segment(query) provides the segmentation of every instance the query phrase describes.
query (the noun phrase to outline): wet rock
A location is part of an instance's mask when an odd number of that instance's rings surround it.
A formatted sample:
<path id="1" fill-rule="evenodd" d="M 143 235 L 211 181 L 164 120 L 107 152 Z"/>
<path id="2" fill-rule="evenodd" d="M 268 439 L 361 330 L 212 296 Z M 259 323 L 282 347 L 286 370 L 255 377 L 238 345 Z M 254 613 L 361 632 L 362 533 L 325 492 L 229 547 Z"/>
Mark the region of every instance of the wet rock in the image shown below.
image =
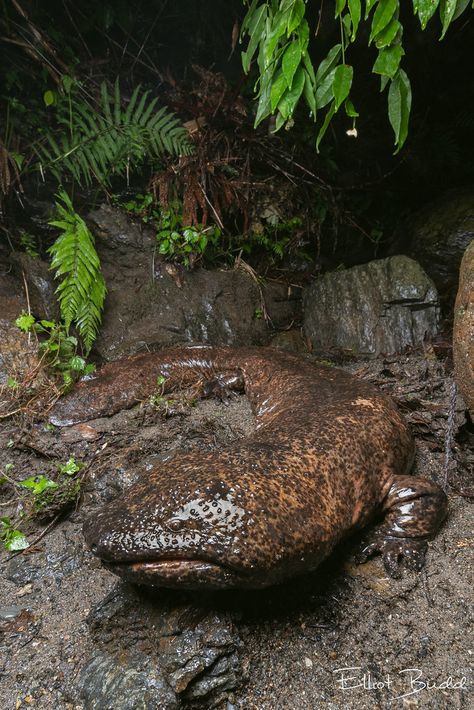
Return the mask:
<path id="1" fill-rule="evenodd" d="M 303 352 L 307 351 L 306 343 L 300 328 L 295 328 L 277 333 L 271 338 L 270 346 L 275 347 L 296 352 Z"/>
<path id="2" fill-rule="evenodd" d="M 120 663 L 114 657 L 102 652 L 95 655 L 88 661 L 81 671 L 78 684 L 78 688 L 84 703 L 84 710 L 172 710 L 179 707 L 178 698 L 168 685 L 159 667 L 153 667 L 145 658 L 129 663 Z"/>
<path id="3" fill-rule="evenodd" d="M 2 605 L 0 608 L 0 620 L 10 620 L 15 618 L 19 616 L 24 609 L 24 607 L 20 606 L 8 606 Z"/>
<path id="4" fill-rule="evenodd" d="M 12 559 L 8 564 L 6 568 L 5 575 L 6 579 L 12 582 L 18 586 L 23 586 L 41 577 L 44 571 L 38 566 L 31 563 L 24 557 L 20 555 Z"/>
<path id="5" fill-rule="evenodd" d="M 120 584 L 98 605 L 92 609 L 86 620 L 97 648 L 122 661 L 124 653 L 142 654 L 147 660 L 147 669 L 153 669 L 153 674 L 159 670 L 167 684 L 179 698 L 187 701 L 205 699 L 206 705 L 220 701 L 243 683 L 243 670 L 238 654 L 241 644 L 229 614 L 190 605 L 187 595 L 160 590 L 157 594 L 147 590 L 141 591 L 127 585 Z M 133 668 L 138 672 L 139 668 L 135 659 Z"/>
<path id="6" fill-rule="evenodd" d="M 179 342 L 194 342 L 238 345 L 267 343 L 272 329 L 285 328 L 296 318 L 300 310 L 301 300 L 299 289 L 288 290 L 287 285 L 272 282 L 262 288 L 247 270 L 200 270 L 186 271 L 178 266 L 164 263 L 156 252 L 156 243 L 152 233 L 138 226 L 124 214 L 109 207 L 103 206 L 89 215 L 89 222 L 97 237 L 96 244 L 108 290 L 101 333 L 95 344 L 95 349 L 102 358 L 108 360 L 131 354 L 149 346 L 159 346 Z M 261 316 L 265 306 L 270 322 Z"/>
<path id="7" fill-rule="evenodd" d="M 59 307 L 55 291 L 58 285 L 55 281 L 53 272 L 49 269 L 49 264 L 39 258 L 33 257 L 23 252 L 14 252 L 11 256 L 12 263 L 14 264 L 15 270 L 20 277 L 23 271 L 28 287 L 31 311 L 38 319 L 55 320 L 59 320 Z"/>
<path id="8" fill-rule="evenodd" d="M 36 348 L 29 342 L 29 338 L 14 325 L 15 320 L 23 310 L 27 308 L 26 297 L 19 291 L 18 282 L 11 274 L 2 274 L 0 278 L 0 385 L 5 384 L 8 378 L 12 377 L 19 380 L 21 376 L 32 364 Z M 0 400 L 0 410 L 3 404 Z"/>
<path id="9" fill-rule="evenodd" d="M 241 682 L 241 670 L 237 651 L 238 643 L 229 620 L 217 614 L 209 614 L 193 628 L 184 628 L 180 634 L 170 637 L 163 637 L 160 641 L 160 661 L 170 684 L 178 694 L 184 694 L 187 699 L 194 699 L 208 697 L 222 691 L 235 689 Z"/>
<path id="10" fill-rule="evenodd" d="M 471 418 L 474 422 L 474 238 L 467 249 L 462 260 L 459 279 L 459 287 L 456 299 L 454 314 L 453 345 L 453 352 L 456 380 L 465 403 L 470 412 Z"/>
<path id="11" fill-rule="evenodd" d="M 343 351 L 356 355 L 375 356 L 381 353 L 397 353 L 408 347 L 419 345 L 437 333 L 439 317 L 438 297 L 434 284 L 415 261 L 405 256 L 396 256 L 341 271 L 327 273 L 308 287 L 304 295 L 304 330 L 314 349 L 320 352 Z"/>
<path id="12" fill-rule="evenodd" d="M 424 208 L 416 215 L 410 231 L 410 241 L 413 246 L 412 254 L 419 262 L 436 284 L 443 303 L 450 307 L 454 301 L 457 287 L 459 268 L 463 254 L 469 244 L 474 237 L 474 188 L 469 188 L 456 191 L 450 191 L 445 197 Z"/>
<path id="13" fill-rule="evenodd" d="M 5 384 L 10 377 L 19 382 L 25 373 L 37 363 L 35 341 L 28 339 L 28 335 L 24 333 L 10 321 L 0 319 L 0 385 Z M 0 310 L 3 303 L 0 298 Z M 0 409 L 2 409 L 2 403 L 0 400 Z"/>
<path id="14" fill-rule="evenodd" d="M 25 296 L 20 290 L 19 284 L 18 280 L 9 273 L 0 274 L 0 317 L 2 321 L 11 322 L 15 320 L 22 310 L 26 309 L 27 305 Z"/>
<path id="15" fill-rule="evenodd" d="M 130 250 L 141 252 L 146 252 L 153 249 L 156 243 L 152 230 L 143 227 L 141 222 L 132 220 L 129 216 L 122 211 L 103 203 L 98 209 L 91 212 L 88 216 L 88 223 L 97 240 L 97 247 L 102 250 L 111 249 L 119 257 L 127 257 L 122 263 L 126 264 Z"/>

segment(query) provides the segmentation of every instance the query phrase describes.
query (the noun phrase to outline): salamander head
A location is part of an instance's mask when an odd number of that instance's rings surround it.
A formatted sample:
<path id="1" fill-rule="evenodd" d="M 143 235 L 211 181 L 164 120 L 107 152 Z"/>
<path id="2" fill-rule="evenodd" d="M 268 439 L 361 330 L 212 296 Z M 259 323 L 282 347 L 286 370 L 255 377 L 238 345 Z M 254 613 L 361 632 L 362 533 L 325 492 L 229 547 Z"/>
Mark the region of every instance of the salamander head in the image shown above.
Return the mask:
<path id="1" fill-rule="evenodd" d="M 149 481 L 137 484 L 121 498 L 106 506 L 95 516 L 86 521 L 84 528 L 85 539 L 95 555 L 101 558 L 104 565 L 113 572 L 133 582 L 173 588 L 218 588 L 238 586 L 262 586 L 253 579 L 251 559 L 247 570 L 245 560 L 249 561 L 245 554 L 247 531 L 253 522 L 238 502 L 238 494 L 223 481 L 214 481 L 212 486 L 191 485 L 189 480 L 172 481 L 161 475 L 154 491 Z"/>

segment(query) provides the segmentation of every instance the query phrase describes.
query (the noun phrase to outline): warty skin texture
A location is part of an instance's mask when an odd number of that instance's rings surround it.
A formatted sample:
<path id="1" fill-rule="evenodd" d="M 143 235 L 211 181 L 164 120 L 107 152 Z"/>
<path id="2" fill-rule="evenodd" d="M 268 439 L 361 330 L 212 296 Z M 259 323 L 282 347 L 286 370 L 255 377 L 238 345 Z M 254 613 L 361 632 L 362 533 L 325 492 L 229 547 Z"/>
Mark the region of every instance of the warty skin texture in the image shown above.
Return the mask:
<path id="1" fill-rule="evenodd" d="M 361 561 L 375 552 L 381 552 L 388 571 L 395 576 L 401 555 L 415 569 L 422 565 L 427 540 L 435 534 L 447 511 L 444 491 L 431 482 L 408 475 L 414 456 L 414 441 L 392 401 L 369 384 L 335 368 L 318 365 L 300 356 L 268 348 L 241 348 L 184 346 L 136 356 L 104 366 L 94 379 L 83 382 L 57 404 L 50 417 L 53 423 L 63 426 L 114 413 L 148 397 L 156 388 L 157 377 L 165 377 L 165 391 L 200 381 L 204 392 L 211 393 L 225 388 L 244 389 L 256 418 L 255 433 L 220 451 L 182 453 L 155 468 L 122 495 L 84 523 L 85 540 L 106 567 L 128 580 L 143 584 L 175 588 L 255 588 L 268 586 L 293 575 L 315 569 L 340 540 L 385 511 L 385 520 L 376 528 L 371 542 L 361 551 Z"/>

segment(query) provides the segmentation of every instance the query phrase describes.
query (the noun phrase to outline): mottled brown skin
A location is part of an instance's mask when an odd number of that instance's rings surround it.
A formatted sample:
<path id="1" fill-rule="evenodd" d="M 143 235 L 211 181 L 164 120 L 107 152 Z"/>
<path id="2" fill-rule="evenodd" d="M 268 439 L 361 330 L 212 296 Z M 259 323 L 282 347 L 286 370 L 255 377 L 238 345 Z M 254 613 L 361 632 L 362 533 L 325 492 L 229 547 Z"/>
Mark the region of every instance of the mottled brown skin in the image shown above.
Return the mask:
<path id="1" fill-rule="evenodd" d="M 315 569 L 341 539 L 365 525 L 378 514 L 385 512 L 385 519 L 376 529 L 373 541 L 362 550 L 362 560 L 378 550 L 391 574 L 396 574 L 400 555 L 413 567 L 421 567 L 427 540 L 435 533 L 446 513 L 446 495 L 435 484 L 408 475 L 415 454 L 412 436 L 392 401 L 369 384 L 335 368 L 321 366 L 290 353 L 266 348 L 236 348 L 195 346 L 177 348 L 137 356 L 105 366 L 95 379 L 82 383 L 58 404 L 50 420 L 61 426 L 116 412 L 152 394 L 159 376 L 166 377 L 165 390 L 202 380 L 204 391 L 211 392 L 225 388 L 245 389 L 256 417 L 255 433 L 221 451 L 184 453 L 159 466 L 84 524 L 85 541 L 111 571 L 138 583 L 175 588 L 265 587 L 295 574 Z"/>

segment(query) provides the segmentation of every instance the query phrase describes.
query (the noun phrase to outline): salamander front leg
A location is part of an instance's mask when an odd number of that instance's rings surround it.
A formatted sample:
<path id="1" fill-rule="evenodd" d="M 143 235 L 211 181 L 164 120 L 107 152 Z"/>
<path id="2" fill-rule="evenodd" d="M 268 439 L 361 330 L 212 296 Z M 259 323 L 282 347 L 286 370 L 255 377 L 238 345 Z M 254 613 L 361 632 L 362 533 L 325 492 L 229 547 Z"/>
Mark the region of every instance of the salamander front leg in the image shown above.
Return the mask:
<path id="1" fill-rule="evenodd" d="M 363 563 L 376 552 L 381 554 L 386 569 L 390 576 L 395 577 L 399 575 L 399 560 L 403 557 L 411 569 L 419 570 L 423 567 L 427 541 L 435 535 L 447 513 L 447 496 L 440 487 L 429 481 L 410 476 L 396 476 L 386 498 L 383 502 L 383 511 L 387 511 L 384 521 L 377 526 L 368 540 L 362 543 L 356 562 Z"/>

